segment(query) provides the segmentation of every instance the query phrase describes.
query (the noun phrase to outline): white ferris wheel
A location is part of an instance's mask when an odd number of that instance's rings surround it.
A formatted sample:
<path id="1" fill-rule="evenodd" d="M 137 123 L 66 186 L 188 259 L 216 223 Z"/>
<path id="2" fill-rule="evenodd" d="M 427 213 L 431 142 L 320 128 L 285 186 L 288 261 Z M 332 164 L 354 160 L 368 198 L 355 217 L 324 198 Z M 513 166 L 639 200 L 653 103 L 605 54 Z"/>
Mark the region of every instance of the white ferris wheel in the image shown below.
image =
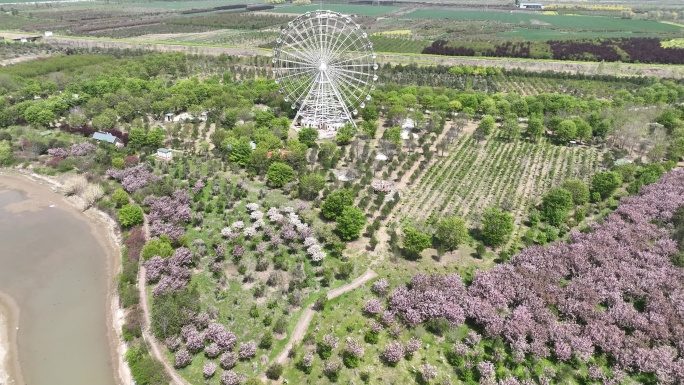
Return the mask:
<path id="1" fill-rule="evenodd" d="M 306 13 L 289 22 L 277 40 L 273 60 L 275 78 L 287 102 L 292 102 L 292 109 L 299 108 L 295 122 L 301 119 L 303 125 L 323 129 L 335 129 L 348 122 L 354 124 L 353 115 L 371 99 L 370 92 L 375 89 L 374 83 L 377 79 L 376 71 L 378 67 L 375 61 L 376 56 L 366 33 L 349 17 L 333 11 L 321 10 Z"/>

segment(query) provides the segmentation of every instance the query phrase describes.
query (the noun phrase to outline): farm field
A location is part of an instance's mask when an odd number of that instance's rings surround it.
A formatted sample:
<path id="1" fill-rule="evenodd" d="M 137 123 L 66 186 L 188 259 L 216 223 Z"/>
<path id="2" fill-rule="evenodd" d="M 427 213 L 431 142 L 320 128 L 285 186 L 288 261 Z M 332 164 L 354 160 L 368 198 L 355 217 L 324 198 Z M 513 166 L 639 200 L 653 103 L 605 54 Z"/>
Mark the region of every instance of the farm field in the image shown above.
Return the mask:
<path id="1" fill-rule="evenodd" d="M 520 224 L 530 201 L 535 201 L 551 188 L 558 186 L 567 178 L 583 178 L 586 182 L 599 167 L 600 154 L 595 148 L 569 147 L 557 146 L 545 140 L 535 144 L 524 140 L 509 142 L 500 136 L 500 132 L 496 132 L 486 143 L 477 144 L 472 135 L 463 136 L 449 151 L 448 155 L 434 163 L 408 192 L 401 211 L 409 218 L 421 219 L 436 218 L 453 215 L 461 216 L 474 223 L 484 208 L 495 205 L 508 207 L 517 219 L 516 224 Z"/>
<path id="2" fill-rule="evenodd" d="M 125 3 L 125 7 L 138 8 L 157 9 L 170 11 L 192 9 L 210 8 L 227 5 L 240 4 L 245 4 L 245 1 L 237 0 L 200 0 L 196 1 L 163 1 Z"/>
<path id="3" fill-rule="evenodd" d="M 348 15 L 353 14 L 365 16 L 376 16 L 381 15 L 401 9 L 401 7 L 393 6 L 376 6 L 326 4 L 322 8 Z M 275 9 L 266 11 L 264 12 L 277 13 L 286 13 L 301 14 L 307 12 L 315 11 L 321 9 L 320 5 L 308 5 L 306 6 L 293 6 L 279 7 Z"/>
<path id="4" fill-rule="evenodd" d="M 647 37 L 656 36 L 655 34 L 649 33 L 617 32 L 619 31 L 611 32 L 575 31 L 564 31 L 554 30 L 541 27 L 543 28 L 519 28 L 509 31 L 497 33 L 496 36 L 508 38 L 520 38 L 524 40 L 533 40 L 544 41 L 552 39 L 590 39 L 601 38 L 624 37 Z"/>
<path id="5" fill-rule="evenodd" d="M 575 30 L 637 32 L 661 32 L 665 31 L 676 32 L 681 32 L 682 28 L 678 26 L 649 20 L 632 20 L 599 16 L 581 16 L 551 15 L 517 12 L 491 12 L 444 10 L 417 10 L 402 16 L 408 18 L 439 19 L 474 20 L 492 20 L 510 24 L 541 25 L 553 28 L 559 28 Z"/>

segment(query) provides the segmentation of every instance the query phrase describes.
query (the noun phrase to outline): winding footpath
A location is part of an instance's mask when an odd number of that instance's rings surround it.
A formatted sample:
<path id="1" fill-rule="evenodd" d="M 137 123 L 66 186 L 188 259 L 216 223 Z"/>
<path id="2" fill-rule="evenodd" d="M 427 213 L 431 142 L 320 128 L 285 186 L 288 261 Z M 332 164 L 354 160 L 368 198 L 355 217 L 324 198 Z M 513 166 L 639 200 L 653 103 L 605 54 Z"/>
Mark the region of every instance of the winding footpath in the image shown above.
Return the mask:
<path id="1" fill-rule="evenodd" d="M 296 342 L 300 342 L 303 338 L 306 332 L 315 312 L 312 305 L 304 310 L 293 331 L 287 344 L 273 362 L 281 364 L 285 363 L 289 352 Z M 327 295 L 328 300 L 331 300 L 341 295 L 357 288 L 361 286 L 378 275 L 372 269 L 368 269 L 363 274 L 347 284 L 329 291 Z"/>
<path id="2" fill-rule="evenodd" d="M 152 355 L 163 364 L 166 371 L 172 379 L 172 384 L 181 385 L 192 385 L 179 375 L 163 354 L 163 348 L 160 342 L 155 338 L 151 332 L 151 320 L 148 297 L 146 289 L 145 274 L 145 268 L 141 263 L 138 274 L 137 281 L 140 298 L 140 303 L 145 320 L 142 330 L 144 340 L 148 343 Z M 296 324 L 287 344 L 274 360 L 273 362 L 283 364 L 287 359 L 288 353 L 296 343 L 302 340 L 315 313 L 312 305 L 305 309 Z M 378 276 L 372 269 L 368 269 L 360 276 L 349 283 L 329 291 L 327 295 L 328 301 L 355 289 L 363 285 L 370 280 Z M 149 239 L 149 230 L 147 218 L 145 216 L 143 226 L 146 237 Z M 261 379 L 266 380 L 265 374 L 261 374 Z"/>
<path id="3" fill-rule="evenodd" d="M 143 338 L 147 343 L 149 347 L 149 351 L 156 359 L 162 363 L 167 373 L 172 380 L 171 384 L 180 385 L 192 385 L 179 375 L 163 354 L 163 349 L 160 342 L 154 336 L 151 332 L 151 319 L 149 307 L 149 301 L 146 289 L 145 272 L 144 266 L 140 263 L 137 281 L 141 306 L 145 320 L 142 329 Z M 149 229 L 147 217 L 145 215 L 143 227 L 146 238 L 149 239 Z"/>

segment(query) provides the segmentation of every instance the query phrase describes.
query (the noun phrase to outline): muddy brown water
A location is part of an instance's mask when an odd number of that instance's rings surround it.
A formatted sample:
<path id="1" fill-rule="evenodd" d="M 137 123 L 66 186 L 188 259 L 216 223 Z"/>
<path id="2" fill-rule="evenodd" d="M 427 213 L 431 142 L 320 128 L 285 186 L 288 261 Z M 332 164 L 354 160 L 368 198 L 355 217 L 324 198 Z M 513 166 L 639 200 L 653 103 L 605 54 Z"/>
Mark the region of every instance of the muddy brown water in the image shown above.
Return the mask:
<path id="1" fill-rule="evenodd" d="M 111 359 L 107 325 L 107 260 L 105 251 L 92 234 L 89 225 L 58 207 L 44 207 L 39 210 L 15 212 L 7 209 L 7 205 L 20 202 L 26 199 L 24 193 L 0 189 L 0 291 L 12 297 L 20 309 L 19 328 L 17 336 L 18 355 L 24 380 L 29 385 L 115 385 L 114 367 Z"/>

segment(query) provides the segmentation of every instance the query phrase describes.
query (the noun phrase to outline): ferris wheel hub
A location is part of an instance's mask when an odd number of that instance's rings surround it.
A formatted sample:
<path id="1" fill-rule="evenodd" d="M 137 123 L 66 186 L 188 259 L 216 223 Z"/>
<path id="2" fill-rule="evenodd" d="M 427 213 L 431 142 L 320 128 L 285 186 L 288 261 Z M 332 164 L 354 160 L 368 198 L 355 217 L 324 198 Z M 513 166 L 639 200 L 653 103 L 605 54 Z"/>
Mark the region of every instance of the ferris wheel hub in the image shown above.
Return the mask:
<path id="1" fill-rule="evenodd" d="M 327 71 L 328 66 L 327 65 L 325 62 L 322 62 L 321 64 L 320 62 L 319 69 L 322 73 L 323 72 Z"/>

